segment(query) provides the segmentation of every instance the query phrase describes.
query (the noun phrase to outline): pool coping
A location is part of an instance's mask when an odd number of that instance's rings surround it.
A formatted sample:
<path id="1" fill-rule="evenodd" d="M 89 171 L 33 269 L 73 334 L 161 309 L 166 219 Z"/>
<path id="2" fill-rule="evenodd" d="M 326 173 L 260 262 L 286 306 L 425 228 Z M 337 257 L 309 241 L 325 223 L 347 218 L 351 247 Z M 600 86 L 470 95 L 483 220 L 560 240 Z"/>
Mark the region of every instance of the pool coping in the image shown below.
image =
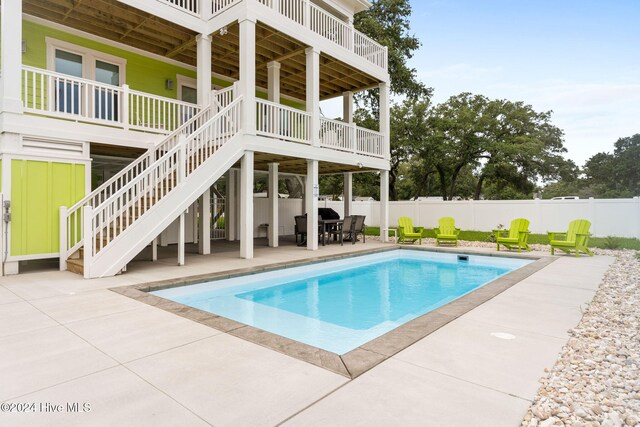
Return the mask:
<path id="1" fill-rule="evenodd" d="M 504 252 L 493 252 L 487 253 L 467 248 L 453 247 L 438 247 L 406 246 L 394 244 L 384 248 L 366 249 L 354 252 L 322 256 L 213 273 L 152 282 L 121 287 L 110 288 L 111 291 L 172 313 L 234 336 L 268 348 L 328 370 L 351 379 L 355 378 L 466 313 L 498 295 L 524 279 L 555 261 L 558 257 L 526 253 Z M 255 327 L 153 295 L 148 292 L 187 285 L 271 271 L 278 269 L 288 268 L 389 251 L 398 249 L 437 252 L 453 252 L 462 254 L 531 259 L 532 263 L 504 275 L 483 286 L 436 309 L 406 323 L 342 355 L 299 342 Z"/>

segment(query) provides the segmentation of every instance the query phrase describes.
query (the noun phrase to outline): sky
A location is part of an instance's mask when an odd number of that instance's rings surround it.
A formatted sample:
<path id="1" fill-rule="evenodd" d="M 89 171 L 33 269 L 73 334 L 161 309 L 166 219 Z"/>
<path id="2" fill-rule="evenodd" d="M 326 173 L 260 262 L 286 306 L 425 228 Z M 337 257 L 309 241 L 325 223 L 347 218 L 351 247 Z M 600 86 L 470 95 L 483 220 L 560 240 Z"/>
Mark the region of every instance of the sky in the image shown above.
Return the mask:
<path id="1" fill-rule="evenodd" d="M 611 152 L 616 139 L 640 132 L 640 0 L 411 0 L 412 9 L 411 30 L 423 44 L 408 63 L 417 70 L 418 78 L 434 89 L 433 102 L 440 103 L 461 92 L 471 92 L 494 98 L 525 102 L 538 111 L 553 111 L 552 122 L 565 131 L 566 156 L 580 165 L 597 152 Z M 341 104 L 335 103 L 339 117 Z"/>

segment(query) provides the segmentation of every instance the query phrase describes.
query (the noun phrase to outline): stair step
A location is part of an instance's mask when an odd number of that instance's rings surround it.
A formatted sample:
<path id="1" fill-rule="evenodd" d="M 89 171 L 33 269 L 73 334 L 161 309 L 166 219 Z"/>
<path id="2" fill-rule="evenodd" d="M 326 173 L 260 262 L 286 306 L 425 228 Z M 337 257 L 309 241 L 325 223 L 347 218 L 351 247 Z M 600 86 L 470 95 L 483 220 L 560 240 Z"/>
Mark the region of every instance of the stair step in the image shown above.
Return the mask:
<path id="1" fill-rule="evenodd" d="M 66 260 L 67 266 L 67 270 L 71 272 L 83 275 L 84 273 L 84 265 L 83 258 L 78 258 L 74 259 L 70 258 Z"/>

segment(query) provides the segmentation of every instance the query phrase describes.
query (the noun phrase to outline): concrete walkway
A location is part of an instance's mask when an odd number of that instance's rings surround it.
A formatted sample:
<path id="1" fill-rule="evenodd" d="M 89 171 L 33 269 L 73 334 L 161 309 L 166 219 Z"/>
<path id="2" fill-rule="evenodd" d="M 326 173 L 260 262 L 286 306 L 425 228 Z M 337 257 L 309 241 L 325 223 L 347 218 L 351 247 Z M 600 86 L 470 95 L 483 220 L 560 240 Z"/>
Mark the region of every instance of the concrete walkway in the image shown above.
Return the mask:
<path id="1" fill-rule="evenodd" d="M 363 245 L 330 245 L 313 254 L 290 244 L 277 249 L 257 247 L 255 260 L 240 260 L 234 247 L 220 244 L 212 256 L 189 256 L 185 267 L 176 267 L 169 249 L 158 263 L 133 262 L 127 273 L 117 277 L 87 281 L 71 273 L 46 271 L 0 278 L 0 402 L 63 404 L 62 412 L 16 413 L 0 412 L 0 425 L 220 425 L 337 425 L 518 426 L 536 392 L 544 367 L 551 367 L 567 337 L 567 330 L 579 323 L 581 308 L 590 300 L 612 259 L 607 257 L 579 258 L 563 257 L 493 299 L 452 322 L 352 381 L 320 368 L 113 293 L 106 288 L 176 277 L 254 266 L 382 246 L 374 241 Z M 79 403 L 79 413 L 69 413 L 67 404 Z M 90 405 L 90 412 L 82 412 L 84 402 Z"/>

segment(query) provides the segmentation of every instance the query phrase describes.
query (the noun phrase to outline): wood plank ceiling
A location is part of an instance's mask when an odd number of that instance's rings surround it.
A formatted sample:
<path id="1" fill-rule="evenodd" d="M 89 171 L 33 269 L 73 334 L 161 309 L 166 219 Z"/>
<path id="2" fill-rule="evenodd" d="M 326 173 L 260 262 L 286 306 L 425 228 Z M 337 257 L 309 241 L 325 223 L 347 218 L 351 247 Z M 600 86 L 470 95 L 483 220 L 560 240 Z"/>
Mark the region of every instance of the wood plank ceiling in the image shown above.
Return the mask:
<path id="1" fill-rule="evenodd" d="M 268 171 L 268 167 L 269 163 L 275 162 L 279 163 L 278 169 L 280 173 L 286 173 L 302 175 L 307 175 L 307 164 L 306 159 L 285 156 L 266 153 L 256 152 L 254 158 L 254 169 L 261 171 Z M 365 168 L 359 168 L 359 166 L 319 161 L 319 174 L 334 174 L 346 172 L 360 172 L 373 171 L 373 169 Z M 237 162 L 233 167 L 240 168 L 240 162 Z"/>
<path id="2" fill-rule="evenodd" d="M 196 51 L 195 32 L 114 0 L 23 0 L 23 13 L 47 20 L 115 41 L 194 66 L 196 65 Z M 306 99 L 305 45 L 291 37 L 259 22 L 256 29 L 256 86 L 267 88 L 267 63 L 274 60 L 281 62 L 281 93 L 302 100 Z M 348 91 L 357 91 L 377 85 L 377 80 L 359 70 L 325 54 L 321 54 L 320 64 L 320 87 L 321 99 L 329 99 Z M 212 34 L 212 70 L 232 81 L 239 78 L 239 25 L 235 22 L 223 31 Z"/>

